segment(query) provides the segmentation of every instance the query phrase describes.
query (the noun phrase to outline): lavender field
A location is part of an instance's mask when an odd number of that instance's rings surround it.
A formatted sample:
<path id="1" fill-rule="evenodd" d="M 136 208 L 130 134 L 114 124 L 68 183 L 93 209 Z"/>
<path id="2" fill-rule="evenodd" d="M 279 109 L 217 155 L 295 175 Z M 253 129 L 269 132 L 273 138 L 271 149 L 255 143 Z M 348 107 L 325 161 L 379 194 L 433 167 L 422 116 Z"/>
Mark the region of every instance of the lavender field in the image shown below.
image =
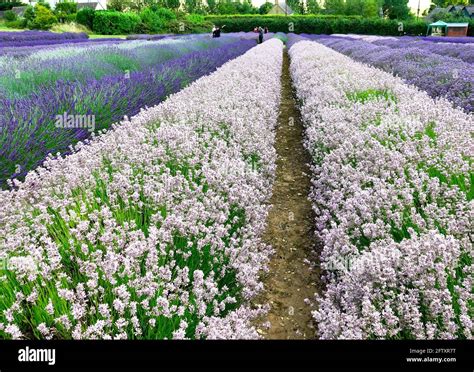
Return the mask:
<path id="1" fill-rule="evenodd" d="M 241 54 L 253 46 L 253 42 L 230 37 L 218 41 L 196 37 L 152 42 L 131 41 L 119 43 L 112 41 L 89 43 L 83 46 L 42 48 L 21 55 L 9 52 L 0 57 L 0 106 L 7 129 L 0 138 L 0 185 L 5 187 L 10 179 L 25 176 L 27 172 L 41 164 L 49 154 L 68 153 L 77 142 L 86 140 L 94 133 L 98 133 L 124 117 L 134 115 L 147 106 L 153 106 L 198 78 L 211 72 L 227 61 Z M 57 114 L 67 116 L 73 114 L 85 118 L 84 122 L 57 127 Z"/>
<path id="2" fill-rule="evenodd" d="M 87 35 L 33 31 L 0 35 L 0 339 L 392 339 L 474 339 L 474 117 L 474 49 L 470 39 L 267 33 L 259 45 L 253 32 L 229 33 L 213 39 L 208 35 L 133 35 L 127 39 L 88 39 Z"/>

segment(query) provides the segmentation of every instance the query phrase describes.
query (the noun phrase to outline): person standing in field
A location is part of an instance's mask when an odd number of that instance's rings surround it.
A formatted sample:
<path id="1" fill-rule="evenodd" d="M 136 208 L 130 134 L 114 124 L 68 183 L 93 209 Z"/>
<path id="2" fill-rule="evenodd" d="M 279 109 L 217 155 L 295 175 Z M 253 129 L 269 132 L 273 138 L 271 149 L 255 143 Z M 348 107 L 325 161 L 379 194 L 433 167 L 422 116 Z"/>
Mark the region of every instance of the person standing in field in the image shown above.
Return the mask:
<path id="1" fill-rule="evenodd" d="M 223 27 L 215 26 L 214 24 L 212 31 L 212 36 L 213 38 L 217 38 L 220 37 L 221 31 L 221 29 L 225 27 L 225 25 L 221 26 Z"/>
<path id="2" fill-rule="evenodd" d="M 261 44 L 263 42 L 264 30 L 263 28 L 259 26 L 258 29 L 259 36 L 258 37 L 258 43 Z"/>

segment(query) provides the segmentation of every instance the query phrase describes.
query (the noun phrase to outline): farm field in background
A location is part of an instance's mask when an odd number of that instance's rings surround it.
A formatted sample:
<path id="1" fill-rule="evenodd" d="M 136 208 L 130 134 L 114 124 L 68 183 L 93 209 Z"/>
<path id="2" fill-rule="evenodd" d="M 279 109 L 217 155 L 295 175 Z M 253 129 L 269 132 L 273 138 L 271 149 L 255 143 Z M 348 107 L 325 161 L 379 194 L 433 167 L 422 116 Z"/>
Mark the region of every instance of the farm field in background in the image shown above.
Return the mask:
<path id="1" fill-rule="evenodd" d="M 254 32 L 231 32 L 214 39 L 207 34 L 181 35 L 138 34 L 120 38 L 89 38 L 87 34 L 34 31 L 0 33 L 0 262 L 0 339 L 248 339 L 273 338 L 368 339 L 474 339 L 474 314 L 474 44 L 470 38 L 386 37 L 373 35 L 266 33 L 260 45 Z M 301 180 L 287 170 L 302 169 L 308 185 L 293 189 Z"/>

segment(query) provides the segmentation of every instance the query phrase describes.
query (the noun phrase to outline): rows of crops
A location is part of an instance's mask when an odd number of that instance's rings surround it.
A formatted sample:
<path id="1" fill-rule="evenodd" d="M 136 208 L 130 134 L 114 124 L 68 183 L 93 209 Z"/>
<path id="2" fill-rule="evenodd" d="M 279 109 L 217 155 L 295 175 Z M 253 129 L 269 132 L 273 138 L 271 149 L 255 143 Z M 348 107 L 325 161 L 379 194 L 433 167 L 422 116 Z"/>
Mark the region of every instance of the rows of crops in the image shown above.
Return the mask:
<path id="1" fill-rule="evenodd" d="M 457 58 L 469 63 L 474 63 L 474 44 L 466 42 L 465 43 L 459 42 L 435 42 L 429 38 L 418 38 L 406 36 L 402 37 L 384 37 L 376 36 L 354 35 L 336 35 L 337 37 L 350 40 L 355 39 L 373 43 L 374 45 L 386 46 L 397 49 L 402 48 L 416 48 L 430 52 L 435 54 Z"/>
<path id="2" fill-rule="evenodd" d="M 22 57 L 8 54 L 0 57 L 0 126 L 5 128 L 0 135 L 0 186 L 6 187 L 8 180 L 25 176 L 28 171 L 40 165 L 49 154 L 68 153 L 71 146 L 90 137 L 94 133 L 100 132 L 124 117 L 136 114 L 143 108 L 157 104 L 171 94 L 178 91 L 196 79 L 210 73 L 227 61 L 240 55 L 256 44 L 252 41 L 227 37 L 222 39 L 189 38 L 173 39 L 154 42 L 132 41 L 118 44 L 114 42 L 97 45 L 43 49 Z M 58 125 L 58 115 L 67 118 L 73 115 L 70 125 Z"/>
<path id="3" fill-rule="evenodd" d="M 259 271 L 267 262 L 269 250 L 259 240 L 268 207 L 264 205 L 270 194 L 275 165 L 275 152 L 272 146 L 279 104 L 282 42 L 272 40 L 227 63 L 215 73 L 199 80 L 159 105 L 142 112 L 114 129 L 93 140 L 79 151 L 65 158 L 48 161 L 46 167 L 28 175 L 17 191 L 0 193 L 2 257 L 8 256 L 11 269 L 2 279 L 2 300 L 0 304 L 0 337 L 119 338 L 168 338 L 197 337 L 230 338 L 255 337 L 255 333 L 246 320 L 255 312 L 242 305 L 259 287 Z M 261 90 L 259 96 L 253 95 L 256 79 Z"/>
<path id="4" fill-rule="evenodd" d="M 441 44 L 428 41 L 419 40 L 415 40 L 408 38 L 402 38 L 398 39 L 392 40 L 389 39 L 385 40 L 383 39 L 372 42 L 377 45 L 382 45 L 397 49 L 400 48 L 417 48 L 436 54 L 457 58 L 471 64 L 474 64 L 474 44 L 456 44 L 452 43 L 446 44 L 445 43 Z"/>
<path id="5" fill-rule="evenodd" d="M 321 37 L 317 35 L 312 38 L 319 42 L 358 61 L 368 64 L 401 77 L 406 83 L 414 85 L 425 91 L 433 98 L 443 97 L 448 99 L 455 105 L 471 113 L 474 109 L 474 71 L 471 64 L 461 59 L 448 56 L 452 46 L 442 43 L 432 43 L 434 49 L 428 49 L 414 45 L 403 46 L 401 41 L 391 41 L 390 44 L 401 45 L 396 48 L 360 40 L 355 40 L 351 38 L 331 37 Z"/>
<path id="6" fill-rule="evenodd" d="M 255 304 L 255 299 L 262 291 L 273 250 L 264 238 L 274 180 L 285 182 L 291 195 L 291 176 L 280 181 L 276 169 L 279 160 L 277 126 L 290 103 L 280 94 L 291 91 L 287 59 L 283 58 L 285 42 L 290 58 L 290 71 L 304 129 L 304 145 L 311 157 L 311 193 L 300 196 L 315 212 L 314 230 L 300 234 L 316 234 L 323 284 L 315 297 L 304 301 L 311 310 L 317 337 L 327 339 L 407 339 L 474 338 L 474 254 L 473 83 L 469 43 L 441 43 L 432 38 L 384 38 L 380 37 L 266 34 L 263 45 L 255 45 L 256 33 L 233 33 L 214 40 L 207 35 L 140 35 L 128 40 L 89 41 L 81 36 L 58 36 L 34 32 L 10 38 L 0 33 L 0 186 L 0 338 L 81 339 L 259 338 L 269 304 Z M 1 37 L 27 46 L 1 46 Z M 289 127 L 300 121 L 291 116 Z"/>
<path id="7" fill-rule="evenodd" d="M 307 147 L 313 158 L 313 190 L 311 196 L 317 216 L 317 231 L 324 246 L 321 256 L 323 268 L 327 270 L 327 288 L 314 315 L 319 327 L 319 336 L 325 338 L 471 338 L 473 330 L 473 271 L 472 212 L 474 193 L 474 173 L 472 167 L 472 117 L 442 101 L 435 102 L 424 93 L 406 85 L 399 79 L 379 70 L 362 65 L 317 43 L 302 40 L 290 49 L 292 60 L 291 69 L 298 97 L 302 102 L 302 115 L 307 127 Z"/>

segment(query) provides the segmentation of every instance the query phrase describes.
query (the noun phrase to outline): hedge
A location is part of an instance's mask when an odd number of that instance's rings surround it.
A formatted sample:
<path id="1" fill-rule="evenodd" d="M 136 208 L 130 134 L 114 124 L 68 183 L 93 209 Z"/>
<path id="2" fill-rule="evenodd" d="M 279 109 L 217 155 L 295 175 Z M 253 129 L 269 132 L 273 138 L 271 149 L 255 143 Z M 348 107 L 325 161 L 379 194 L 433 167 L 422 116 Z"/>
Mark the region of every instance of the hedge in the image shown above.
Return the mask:
<path id="1" fill-rule="evenodd" d="M 6 21 L 14 21 L 18 18 L 17 14 L 13 11 L 12 10 L 8 10 L 6 11 L 5 11 L 3 16 Z"/>
<path id="2" fill-rule="evenodd" d="M 115 35 L 135 33 L 140 29 L 141 20 L 140 16 L 134 13 L 113 11 L 96 11 L 93 20 L 93 31 L 99 34 L 108 35 Z"/>
<path id="3" fill-rule="evenodd" d="M 209 33 L 212 29 L 213 24 L 209 21 L 197 22 L 190 21 L 187 19 L 180 20 L 175 20 L 168 22 L 166 29 L 168 33 L 180 34 L 203 33 Z"/>
<path id="4" fill-rule="evenodd" d="M 93 26 L 93 22 L 95 14 L 95 12 L 93 9 L 89 8 L 86 7 L 78 11 L 76 15 L 76 22 L 85 26 L 92 30 Z"/>
<path id="5" fill-rule="evenodd" d="M 205 19 L 217 25 L 226 25 L 224 31 L 229 32 L 251 31 L 257 26 L 268 27 L 271 32 L 288 32 L 318 34 L 330 34 L 339 33 L 343 34 L 352 33 L 358 34 L 397 35 L 405 34 L 412 35 L 425 35 L 428 27 L 424 21 L 407 21 L 403 22 L 403 32 L 399 31 L 399 22 L 395 20 L 386 20 L 377 18 L 371 19 L 355 18 L 332 16 L 270 16 L 266 16 L 206 16 Z"/>

